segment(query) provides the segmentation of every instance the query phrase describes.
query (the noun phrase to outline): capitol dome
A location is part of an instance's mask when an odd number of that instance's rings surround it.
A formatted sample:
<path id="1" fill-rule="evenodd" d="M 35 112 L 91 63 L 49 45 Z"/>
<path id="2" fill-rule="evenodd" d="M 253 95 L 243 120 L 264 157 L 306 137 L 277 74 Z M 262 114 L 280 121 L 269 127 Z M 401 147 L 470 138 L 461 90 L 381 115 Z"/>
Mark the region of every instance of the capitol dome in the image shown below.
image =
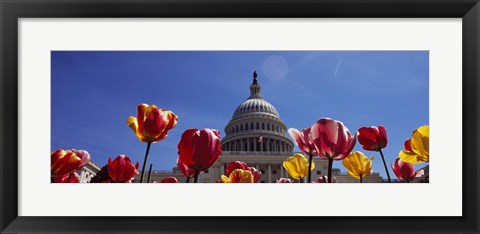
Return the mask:
<path id="1" fill-rule="evenodd" d="M 261 86 L 258 84 L 256 72 L 255 71 L 253 81 L 250 87 L 250 96 L 236 108 L 231 119 L 225 128 L 226 137 L 222 139 L 222 147 L 223 151 L 240 152 L 264 152 L 261 154 L 274 154 L 279 152 L 290 153 L 293 151 L 293 142 L 285 135 L 287 128 L 281 119 L 279 114 L 275 107 L 263 98 L 260 94 Z"/>

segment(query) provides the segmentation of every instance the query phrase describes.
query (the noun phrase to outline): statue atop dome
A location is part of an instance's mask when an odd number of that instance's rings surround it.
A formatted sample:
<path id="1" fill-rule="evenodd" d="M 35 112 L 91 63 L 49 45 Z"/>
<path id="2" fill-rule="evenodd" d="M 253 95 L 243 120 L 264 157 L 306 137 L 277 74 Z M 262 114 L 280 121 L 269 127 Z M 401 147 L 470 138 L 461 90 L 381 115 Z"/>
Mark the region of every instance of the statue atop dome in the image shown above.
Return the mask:
<path id="1" fill-rule="evenodd" d="M 254 71 L 253 76 L 253 82 L 250 86 L 251 95 L 250 95 L 249 99 L 256 98 L 260 98 L 261 100 L 260 92 L 261 86 L 258 84 L 257 79 L 257 75 L 256 71 Z"/>

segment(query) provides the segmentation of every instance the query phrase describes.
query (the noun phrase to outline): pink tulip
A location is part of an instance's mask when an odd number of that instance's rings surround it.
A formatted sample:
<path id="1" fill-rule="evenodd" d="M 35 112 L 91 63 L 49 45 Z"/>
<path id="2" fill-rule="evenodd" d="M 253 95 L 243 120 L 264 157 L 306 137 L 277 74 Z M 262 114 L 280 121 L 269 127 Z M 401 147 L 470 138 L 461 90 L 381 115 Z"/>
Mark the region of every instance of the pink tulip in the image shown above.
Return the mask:
<path id="1" fill-rule="evenodd" d="M 81 159 L 81 162 L 80 167 L 82 167 L 88 163 L 89 161 L 90 163 L 90 153 L 89 155 L 88 151 L 84 150 L 77 150 L 73 149 L 72 151 Z"/>
<path id="2" fill-rule="evenodd" d="M 319 176 L 321 177 L 317 178 L 316 183 L 328 183 L 328 177 L 326 176 Z M 332 183 L 336 183 L 336 179 L 334 176 L 333 179 Z"/>
<path id="3" fill-rule="evenodd" d="M 277 180 L 276 179 L 276 183 L 293 183 L 292 180 L 291 180 L 287 178 L 281 178 Z"/>
<path id="4" fill-rule="evenodd" d="M 289 130 L 288 128 L 288 132 L 293 139 L 294 139 L 296 144 L 302 152 L 303 152 L 309 155 L 315 156 L 319 155 L 318 154 L 316 150 L 310 139 L 311 129 L 312 128 L 307 128 L 303 129 L 300 131 L 294 128 L 290 128 Z"/>
<path id="5" fill-rule="evenodd" d="M 327 118 L 320 118 L 311 128 L 310 139 L 319 155 L 325 159 L 342 160 L 348 156 L 352 150 L 355 145 L 357 133 L 352 135 L 342 122 Z"/>
<path id="6" fill-rule="evenodd" d="M 402 161 L 400 158 L 397 158 L 393 164 L 391 166 L 394 172 L 398 179 L 404 181 L 408 182 L 412 181 L 416 178 L 422 176 L 424 173 L 423 169 L 416 172 L 415 173 L 414 165 L 410 163 Z"/>
<path id="7" fill-rule="evenodd" d="M 260 180 L 262 173 L 254 167 L 249 167 L 248 169 L 252 174 L 254 177 L 254 183 L 258 183 L 259 179 Z"/>
<path id="8" fill-rule="evenodd" d="M 332 184 L 332 172 L 333 160 L 342 160 L 348 156 L 352 150 L 355 145 L 356 141 L 357 131 L 352 137 L 352 135 L 342 122 L 327 118 L 320 118 L 311 128 L 310 139 L 320 157 L 328 160 L 328 182 Z"/>
<path id="9" fill-rule="evenodd" d="M 162 183 L 181 183 L 174 177 L 168 177 L 163 179 L 159 182 Z"/>

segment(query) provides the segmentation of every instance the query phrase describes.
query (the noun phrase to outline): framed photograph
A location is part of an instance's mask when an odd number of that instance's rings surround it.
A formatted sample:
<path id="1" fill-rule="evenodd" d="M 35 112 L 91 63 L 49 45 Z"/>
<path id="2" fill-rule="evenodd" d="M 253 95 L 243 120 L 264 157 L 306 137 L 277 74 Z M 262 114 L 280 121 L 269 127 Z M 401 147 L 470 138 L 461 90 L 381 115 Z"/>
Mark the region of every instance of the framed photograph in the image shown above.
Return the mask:
<path id="1" fill-rule="evenodd" d="M 478 233 L 479 101 L 479 1 L 299 1 L 197 1 L 47 1 L 1 1 L 1 106 L 0 139 L 1 233 L 140 233 L 279 232 L 298 233 L 433 232 Z"/>

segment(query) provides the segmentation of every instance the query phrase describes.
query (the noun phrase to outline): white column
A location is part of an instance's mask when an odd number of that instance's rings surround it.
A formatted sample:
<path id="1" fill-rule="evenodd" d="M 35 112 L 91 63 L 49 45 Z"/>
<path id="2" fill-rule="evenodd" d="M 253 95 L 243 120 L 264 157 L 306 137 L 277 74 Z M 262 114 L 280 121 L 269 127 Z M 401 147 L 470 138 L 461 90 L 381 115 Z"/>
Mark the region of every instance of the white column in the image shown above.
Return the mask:
<path id="1" fill-rule="evenodd" d="M 248 138 L 246 139 L 247 145 L 247 147 L 245 151 L 250 151 L 250 138 Z"/>
<path id="2" fill-rule="evenodd" d="M 222 163 L 220 167 L 220 176 L 223 175 L 224 175 L 225 169 L 224 168 L 224 164 Z"/>
<path id="3" fill-rule="evenodd" d="M 258 150 L 263 151 L 263 144 L 264 140 L 262 138 L 262 142 L 258 143 L 260 144 L 260 149 Z"/>
<path id="4" fill-rule="evenodd" d="M 284 165 L 280 164 L 280 168 L 281 178 L 284 178 L 284 173 L 283 166 Z"/>
<path id="5" fill-rule="evenodd" d="M 271 166 L 272 165 L 268 164 L 268 183 L 271 183 Z"/>
<path id="6" fill-rule="evenodd" d="M 84 179 L 85 175 L 85 170 L 82 170 L 80 177 L 80 183 L 85 183 L 85 177 Z"/>

